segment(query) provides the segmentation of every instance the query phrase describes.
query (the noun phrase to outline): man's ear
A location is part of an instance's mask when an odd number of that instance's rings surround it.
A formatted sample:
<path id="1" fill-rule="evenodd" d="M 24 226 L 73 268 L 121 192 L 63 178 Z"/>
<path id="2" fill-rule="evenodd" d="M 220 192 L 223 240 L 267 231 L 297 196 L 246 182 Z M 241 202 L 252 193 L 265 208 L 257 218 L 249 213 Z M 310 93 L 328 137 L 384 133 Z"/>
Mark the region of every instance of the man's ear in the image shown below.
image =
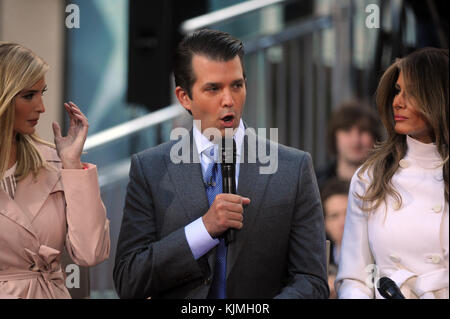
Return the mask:
<path id="1" fill-rule="evenodd" d="M 179 86 L 178 85 L 175 89 L 175 94 L 177 98 L 180 103 L 186 110 L 191 111 L 191 100 L 189 97 L 188 93 L 184 89 Z"/>

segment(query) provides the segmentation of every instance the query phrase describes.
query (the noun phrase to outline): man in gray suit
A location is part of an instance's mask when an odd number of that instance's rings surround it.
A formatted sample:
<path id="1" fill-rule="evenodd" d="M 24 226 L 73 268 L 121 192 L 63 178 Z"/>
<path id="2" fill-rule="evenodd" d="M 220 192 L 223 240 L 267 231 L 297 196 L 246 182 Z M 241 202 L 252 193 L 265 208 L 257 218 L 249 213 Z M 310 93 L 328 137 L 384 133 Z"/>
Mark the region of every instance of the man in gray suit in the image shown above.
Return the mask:
<path id="1" fill-rule="evenodd" d="M 211 30 L 201 30 L 185 38 L 178 47 L 175 59 L 176 96 L 183 107 L 193 116 L 194 126 L 187 136 L 176 141 L 172 141 L 133 155 L 122 224 L 117 248 L 114 275 L 116 289 L 120 298 L 329 298 L 326 269 L 325 238 L 322 208 L 310 154 L 260 138 L 245 128 L 241 119 L 246 95 L 245 74 L 243 68 L 243 43 L 222 32 Z M 227 128 L 233 129 L 237 152 L 236 177 L 237 194 L 223 194 L 221 188 L 220 164 L 216 164 L 219 149 L 206 132 L 214 128 L 223 136 Z M 268 174 L 261 174 L 260 147 L 276 149 L 277 167 Z M 231 242 L 224 242 L 223 234 L 233 228 L 235 235 Z M 191 151 L 188 157 L 179 154 L 178 149 Z"/>

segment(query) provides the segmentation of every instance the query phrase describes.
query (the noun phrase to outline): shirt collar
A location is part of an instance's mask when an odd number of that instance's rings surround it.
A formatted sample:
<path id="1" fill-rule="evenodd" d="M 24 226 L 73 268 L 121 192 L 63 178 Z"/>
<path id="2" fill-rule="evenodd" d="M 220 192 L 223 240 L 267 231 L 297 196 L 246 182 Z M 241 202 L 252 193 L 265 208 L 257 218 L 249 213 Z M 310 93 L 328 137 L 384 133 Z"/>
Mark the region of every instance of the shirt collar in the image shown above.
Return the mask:
<path id="1" fill-rule="evenodd" d="M 217 145 L 215 145 L 204 136 L 196 126 L 194 122 L 193 127 L 193 134 L 194 140 L 196 144 L 199 157 L 200 158 L 203 151 L 204 151 L 212 146 L 215 146 L 217 152 Z M 245 133 L 245 127 L 241 118 L 239 125 L 233 137 L 235 141 L 236 145 L 236 156 L 239 157 L 241 156 L 241 151 Z"/>

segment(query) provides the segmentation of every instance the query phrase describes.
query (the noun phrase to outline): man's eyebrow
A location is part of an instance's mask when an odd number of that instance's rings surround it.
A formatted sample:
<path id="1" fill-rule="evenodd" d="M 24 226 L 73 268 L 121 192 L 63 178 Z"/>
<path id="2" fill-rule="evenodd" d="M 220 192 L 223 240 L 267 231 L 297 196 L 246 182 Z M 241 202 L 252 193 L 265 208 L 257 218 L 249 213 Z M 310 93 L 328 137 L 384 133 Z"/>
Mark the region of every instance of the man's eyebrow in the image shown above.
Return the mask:
<path id="1" fill-rule="evenodd" d="M 221 85 L 217 82 L 208 82 L 203 85 L 204 86 L 217 86 Z"/>
<path id="2" fill-rule="evenodd" d="M 224 84 L 218 82 L 208 82 L 204 84 L 203 83 L 202 88 L 210 86 L 214 86 L 219 87 Z M 239 79 L 235 79 L 237 80 L 232 81 L 232 84 L 242 83 L 246 81 L 242 78 Z"/>

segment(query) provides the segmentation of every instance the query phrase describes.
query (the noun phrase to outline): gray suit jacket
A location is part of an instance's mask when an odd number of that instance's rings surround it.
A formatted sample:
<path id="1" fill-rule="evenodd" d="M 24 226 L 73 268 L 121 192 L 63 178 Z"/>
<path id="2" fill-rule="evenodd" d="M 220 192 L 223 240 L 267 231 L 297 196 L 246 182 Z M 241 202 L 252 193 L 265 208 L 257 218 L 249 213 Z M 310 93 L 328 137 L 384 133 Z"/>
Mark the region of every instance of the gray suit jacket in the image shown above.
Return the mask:
<path id="1" fill-rule="evenodd" d="M 325 235 L 322 208 L 310 154 L 278 144 L 278 170 L 275 174 L 263 175 L 259 173 L 260 163 L 241 163 L 238 185 L 238 194 L 250 198 L 251 202 L 244 210 L 243 229 L 235 231 L 235 240 L 228 246 L 227 263 L 227 298 L 329 298 L 326 269 Z M 170 150 L 177 141 L 171 141 L 132 156 L 129 180 L 113 275 L 117 292 L 121 298 L 206 298 L 211 284 L 216 247 L 200 258 L 195 260 L 187 241 L 184 229 L 186 225 L 205 214 L 209 208 L 202 176 L 201 163 L 186 163 L 174 164 L 170 158 Z M 248 159 L 248 139 L 245 135 L 244 146 L 244 158 Z M 192 154 L 198 154 L 190 132 L 190 139 L 185 139 L 193 147 Z M 267 151 L 272 142 L 265 140 Z"/>

